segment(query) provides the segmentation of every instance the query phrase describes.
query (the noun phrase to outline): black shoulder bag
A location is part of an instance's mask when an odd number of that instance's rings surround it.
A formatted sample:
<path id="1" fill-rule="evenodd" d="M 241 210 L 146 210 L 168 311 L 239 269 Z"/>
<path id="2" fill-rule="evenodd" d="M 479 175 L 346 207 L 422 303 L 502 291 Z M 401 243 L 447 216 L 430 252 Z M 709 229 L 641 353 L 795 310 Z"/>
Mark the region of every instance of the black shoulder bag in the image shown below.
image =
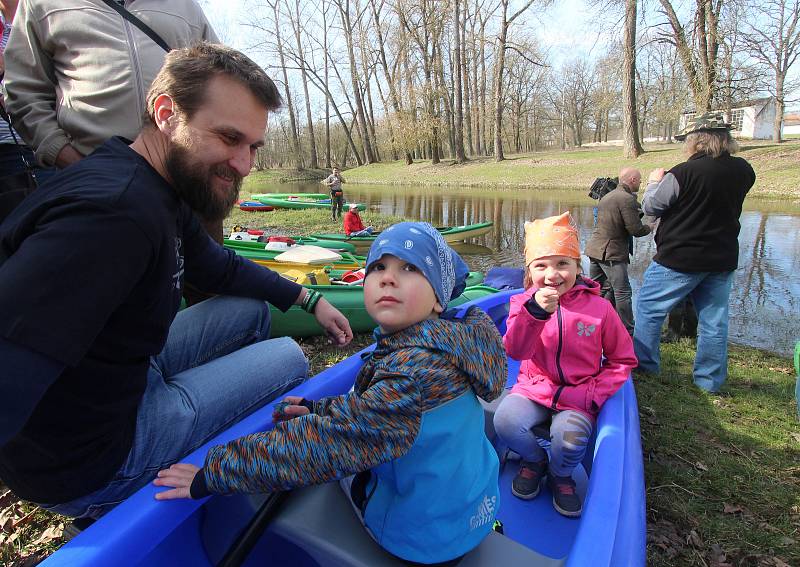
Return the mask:
<path id="1" fill-rule="evenodd" d="M 13 174 L 0 177 L 0 223 L 20 202 L 37 187 L 37 183 L 33 166 L 27 159 L 22 150 L 23 146 L 20 143 L 11 125 L 10 117 L 2 106 L 0 106 L 0 116 L 4 121 L 8 123 L 10 132 L 19 151 L 19 156 L 23 165 L 23 171 Z"/>

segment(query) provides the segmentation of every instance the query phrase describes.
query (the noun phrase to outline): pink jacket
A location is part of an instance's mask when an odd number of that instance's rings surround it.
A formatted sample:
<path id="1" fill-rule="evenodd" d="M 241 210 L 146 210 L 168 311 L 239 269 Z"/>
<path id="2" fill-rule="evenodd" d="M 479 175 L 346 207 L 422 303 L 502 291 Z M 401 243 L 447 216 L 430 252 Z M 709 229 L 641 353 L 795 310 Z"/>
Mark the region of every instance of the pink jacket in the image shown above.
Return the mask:
<path id="1" fill-rule="evenodd" d="M 517 382 L 511 393 L 520 394 L 543 406 L 558 410 L 577 410 L 594 419 L 605 401 L 619 389 L 637 364 L 632 341 L 611 303 L 599 296 L 599 283 L 579 277 L 575 286 L 561 297 L 558 309 L 546 320 L 536 319 L 528 311 L 524 305 L 538 289 L 532 288 L 511 298 L 504 344 L 509 357 L 522 361 Z"/>

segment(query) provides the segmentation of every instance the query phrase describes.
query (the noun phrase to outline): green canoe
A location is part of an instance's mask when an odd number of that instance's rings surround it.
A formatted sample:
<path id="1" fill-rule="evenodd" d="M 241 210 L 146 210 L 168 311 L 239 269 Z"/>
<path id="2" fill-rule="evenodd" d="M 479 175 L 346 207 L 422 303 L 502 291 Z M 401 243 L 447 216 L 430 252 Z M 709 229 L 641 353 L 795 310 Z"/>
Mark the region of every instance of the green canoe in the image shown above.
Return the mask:
<path id="1" fill-rule="evenodd" d="M 251 195 L 251 198 L 264 204 L 272 206 L 276 208 L 291 209 L 310 209 L 314 208 L 325 209 L 330 209 L 330 202 L 321 202 L 328 200 L 329 196 L 318 194 L 302 194 L 274 196 L 277 194 L 257 194 Z M 366 210 L 366 205 L 362 204 L 357 204 L 358 211 L 362 211 Z M 344 209 L 348 208 L 351 204 L 345 202 Z M 297 199 L 291 199 L 288 197 L 297 197 Z M 314 195 L 322 195 L 318 198 Z"/>
<path id="2" fill-rule="evenodd" d="M 292 238 L 296 244 L 303 245 L 313 245 L 318 246 L 339 252 L 348 252 L 353 253 L 356 249 L 354 245 L 350 243 L 341 241 L 322 240 L 310 237 L 293 236 Z M 251 241 L 226 238 L 224 241 L 224 246 L 233 250 L 247 250 L 266 251 L 266 243 L 253 240 Z"/>
<path id="3" fill-rule="evenodd" d="M 440 232 L 448 243 L 453 243 L 480 236 L 489 232 L 493 226 L 493 222 L 483 222 L 474 224 L 449 227 L 436 227 Z M 324 233 L 312 234 L 311 237 L 327 240 L 336 241 L 340 241 L 354 244 L 358 248 L 364 248 L 369 247 L 372 243 L 381 233 L 379 232 L 370 236 L 354 237 L 349 237 L 341 233 Z"/>
<path id="4" fill-rule="evenodd" d="M 364 304 L 363 289 L 359 286 L 335 286 L 308 286 L 309 288 L 323 292 L 325 298 L 343 314 L 347 317 L 354 333 L 370 332 L 377 326 L 367 312 Z M 299 337 L 305 337 L 323 334 L 323 330 L 318 324 L 314 316 L 305 312 L 298 306 L 292 306 L 285 314 L 270 304 L 271 326 L 271 338 L 284 336 Z M 450 302 L 447 307 L 452 307 L 498 292 L 496 288 L 480 285 L 474 285 L 466 288 L 463 294 Z"/>

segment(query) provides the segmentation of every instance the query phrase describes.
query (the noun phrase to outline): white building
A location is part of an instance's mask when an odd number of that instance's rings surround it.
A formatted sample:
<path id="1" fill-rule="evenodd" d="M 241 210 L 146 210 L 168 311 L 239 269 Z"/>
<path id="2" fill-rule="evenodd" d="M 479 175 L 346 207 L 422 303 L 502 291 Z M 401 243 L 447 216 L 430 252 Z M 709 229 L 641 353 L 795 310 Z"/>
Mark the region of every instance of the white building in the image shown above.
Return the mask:
<path id="1" fill-rule="evenodd" d="M 754 99 L 733 103 L 729 120 L 732 126 L 732 134 L 737 138 L 760 139 L 771 139 L 773 131 L 776 108 L 774 97 L 763 97 L 765 98 Z M 689 119 L 695 117 L 697 113 L 692 109 L 683 113 L 679 120 L 679 130 L 683 129 Z M 727 111 L 720 109 L 711 111 L 723 114 Z"/>
<path id="2" fill-rule="evenodd" d="M 782 132 L 783 136 L 794 135 L 800 135 L 800 111 L 792 111 L 794 112 L 785 113 L 784 116 L 783 127 Z"/>

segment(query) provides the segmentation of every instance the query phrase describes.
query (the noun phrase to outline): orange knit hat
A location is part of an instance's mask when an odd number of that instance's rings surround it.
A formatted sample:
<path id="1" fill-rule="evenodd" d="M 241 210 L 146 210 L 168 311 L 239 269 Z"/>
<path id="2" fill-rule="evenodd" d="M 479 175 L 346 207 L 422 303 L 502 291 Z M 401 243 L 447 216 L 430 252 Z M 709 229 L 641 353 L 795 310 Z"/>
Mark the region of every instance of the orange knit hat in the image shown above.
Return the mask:
<path id="1" fill-rule="evenodd" d="M 571 258 L 580 259 L 581 255 L 579 245 L 578 228 L 568 211 L 560 215 L 525 223 L 525 254 L 526 266 L 536 259 L 548 256 L 566 256 Z"/>

